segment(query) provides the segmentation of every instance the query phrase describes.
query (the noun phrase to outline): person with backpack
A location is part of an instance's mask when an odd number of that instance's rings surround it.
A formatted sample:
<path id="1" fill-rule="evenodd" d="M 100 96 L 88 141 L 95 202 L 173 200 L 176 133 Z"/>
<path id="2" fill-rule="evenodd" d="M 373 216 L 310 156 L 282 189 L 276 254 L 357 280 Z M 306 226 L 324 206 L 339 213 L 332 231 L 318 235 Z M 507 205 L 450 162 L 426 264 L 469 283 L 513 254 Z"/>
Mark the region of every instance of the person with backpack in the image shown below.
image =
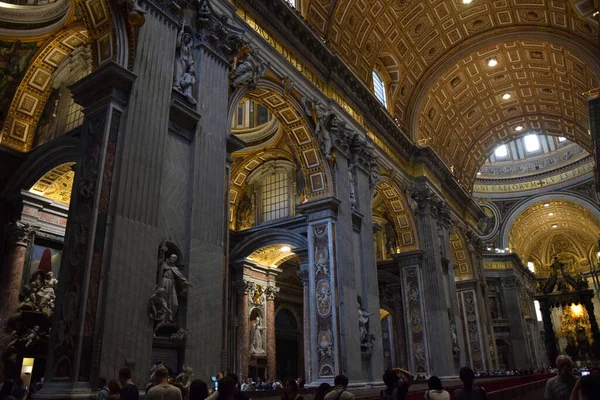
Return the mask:
<path id="1" fill-rule="evenodd" d="M 383 381 L 387 388 L 380 392 L 380 396 L 381 400 L 404 400 L 408 393 L 409 389 L 413 382 L 414 378 L 413 374 L 405 370 L 398 368 L 391 370 L 387 370 L 383 375 Z M 406 379 L 401 380 L 398 373 L 402 374 Z"/>
<path id="2" fill-rule="evenodd" d="M 477 386 L 473 386 L 475 375 L 472 369 L 468 367 L 462 367 L 459 373 L 460 380 L 463 382 L 463 387 L 455 390 L 453 394 L 453 400 L 487 400 L 487 395 L 483 387 Z"/>
<path id="3" fill-rule="evenodd" d="M 428 389 L 425 393 L 424 398 L 426 400 L 450 400 L 450 395 L 447 391 L 443 390 L 443 387 L 440 379 L 436 376 L 432 376 L 428 381 Z"/>
<path id="4" fill-rule="evenodd" d="M 104 378 L 99 378 L 97 382 L 97 386 L 99 389 L 99 391 L 97 395 L 98 400 L 108 400 L 110 396 L 110 392 L 108 387 L 107 384 L 107 380 Z"/>
<path id="5" fill-rule="evenodd" d="M 343 375 L 337 375 L 334 380 L 334 389 L 325 396 L 325 400 L 355 400 L 355 396 L 350 392 L 346 390 L 349 382 L 347 377 Z"/>

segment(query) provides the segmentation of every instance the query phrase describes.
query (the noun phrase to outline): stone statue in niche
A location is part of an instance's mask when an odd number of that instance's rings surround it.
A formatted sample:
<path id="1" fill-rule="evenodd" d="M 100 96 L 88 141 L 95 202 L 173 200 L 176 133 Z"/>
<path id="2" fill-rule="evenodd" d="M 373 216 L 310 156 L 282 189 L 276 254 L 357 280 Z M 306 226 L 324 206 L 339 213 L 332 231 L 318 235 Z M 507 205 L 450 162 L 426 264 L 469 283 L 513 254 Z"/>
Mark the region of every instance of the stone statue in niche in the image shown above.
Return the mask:
<path id="1" fill-rule="evenodd" d="M 456 326 L 453 320 L 450 321 L 450 326 L 452 342 L 452 350 L 454 358 L 456 359 L 460 357 L 460 348 L 458 343 L 457 330 Z"/>
<path id="2" fill-rule="evenodd" d="M 173 88 L 186 96 L 187 101 L 193 104 L 197 104 L 193 96 L 192 90 L 195 79 L 194 61 L 192 51 L 193 39 L 190 33 L 185 32 L 185 24 L 183 24 L 177 38 L 177 48 L 175 60 L 175 68 L 173 82 Z"/>
<path id="3" fill-rule="evenodd" d="M 263 334 L 263 331 L 267 329 L 262 325 L 262 321 L 260 317 L 261 316 L 257 316 L 253 324 L 251 329 L 250 340 L 250 353 L 254 355 L 264 355 L 265 353 Z"/>
<path id="4" fill-rule="evenodd" d="M 184 74 L 180 83 L 181 91 L 184 95 L 186 99 L 190 104 L 195 105 L 196 101 L 193 96 L 193 87 L 195 83 L 195 72 L 194 65 L 192 64 L 188 66 L 188 70 Z"/>
<path id="5" fill-rule="evenodd" d="M 193 286 L 181 272 L 176 264 L 178 260 L 177 254 L 171 254 L 159 265 L 158 278 L 159 280 L 157 286 L 165 291 L 164 295 L 167 307 L 171 311 L 166 318 L 166 322 L 174 322 L 177 314 L 179 303 L 178 297 L 187 295 L 187 289 L 191 286 Z M 162 254 L 166 251 L 166 247 L 161 250 Z"/>
<path id="6" fill-rule="evenodd" d="M 352 169 L 349 169 L 348 173 L 349 185 L 349 199 L 351 207 L 351 210 L 356 210 L 356 205 L 357 201 L 356 198 L 355 187 L 356 179 Z"/>
<path id="7" fill-rule="evenodd" d="M 360 338 L 361 352 L 367 354 L 371 354 L 373 347 L 375 338 L 373 333 L 369 332 L 369 317 L 374 313 L 370 313 L 365 310 L 362 305 L 362 300 L 359 295 L 357 302 L 358 308 L 358 317 L 360 334 Z"/>
<path id="8" fill-rule="evenodd" d="M 230 77 L 233 87 L 236 88 L 247 85 L 251 89 L 255 89 L 259 81 L 265 74 L 268 66 L 258 58 L 259 51 L 246 46 L 240 50 L 240 53 L 235 57 L 234 64 Z"/>
<path id="9" fill-rule="evenodd" d="M 162 287 L 157 287 L 154 294 L 151 297 L 149 303 L 150 318 L 154 321 L 157 326 L 167 321 L 172 321 L 171 311 L 168 306 L 165 298 L 166 290 Z"/>

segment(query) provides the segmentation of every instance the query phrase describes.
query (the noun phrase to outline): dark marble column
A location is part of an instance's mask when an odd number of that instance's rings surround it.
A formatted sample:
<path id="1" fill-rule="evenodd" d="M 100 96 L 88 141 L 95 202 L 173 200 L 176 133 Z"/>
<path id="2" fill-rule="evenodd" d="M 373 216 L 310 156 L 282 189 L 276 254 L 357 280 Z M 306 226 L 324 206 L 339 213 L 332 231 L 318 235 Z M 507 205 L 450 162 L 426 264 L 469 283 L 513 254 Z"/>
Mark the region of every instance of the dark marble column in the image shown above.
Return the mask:
<path id="1" fill-rule="evenodd" d="M 275 298 L 280 289 L 276 286 L 267 286 L 265 290 L 266 298 L 266 343 L 267 365 L 267 374 L 266 378 L 269 380 L 276 378 L 276 356 L 275 325 Z"/>
<path id="2" fill-rule="evenodd" d="M 249 332 L 248 309 L 248 299 L 250 294 L 254 289 L 254 283 L 242 280 L 234 282 L 234 286 L 236 290 L 237 304 L 236 310 L 237 324 L 237 339 L 236 337 L 237 346 L 236 365 L 237 373 L 242 380 L 248 377 L 249 351 Z"/>
<path id="3" fill-rule="evenodd" d="M 596 318 L 594 312 L 594 305 L 590 296 L 584 299 L 583 303 L 585 307 L 589 317 L 590 325 L 594 342 L 592 346 L 593 351 L 596 358 L 600 357 L 600 332 Z"/>
<path id="4" fill-rule="evenodd" d="M 3 353 L 10 339 L 10 333 L 6 325 L 9 319 L 17 310 L 19 303 L 19 296 L 21 289 L 22 278 L 27 248 L 34 236 L 36 228 L 18 221 L 7 225 L 6 230 L 7 234 L 6 259 L 2 268 L 0 268 L 0 349 Z M 3 378 L 3 364 L 0 359 L 0 382 Z"/>
<path id="5" fill-rule="evenodd" d="M 50 395 L 55 387 L 63 393 L 75 390 L 89 390 L 89 383 L 93 379 L 94 369 L 98 367 L 98 353 L 94 353 L 94 349 L 99 350 L 95 335 L 100 328 L 97 324 L 101 278 L 102 272 L 108 256 L 105 251 L 106 230 L 109 213 L 114 168 L 122 115 L 127 104 L 130 90 L 136 75 L 112 62 L 108 62 L 71 87 L 74 100 L 84 107 L 84 118 L 81 141 L 81 163 L 77 164 L 62 257 L 58 291 L 45 377 L 46 381 L 44 391 L 40 396 Z M 83 381 L 88 383 L 83 385 L 77 384 Z"/>
<path id="6" fill-rule="evenodd" d="M 558 356 L 557 342 L 556 337 L 553 326 L 552 319 L 552 311 L 547 300 L 540 300 L 540 311 L 542 315 L 543 324 L 544 328 L 544 339 L 549 365 L 555 367 L 556 359 Z"/>

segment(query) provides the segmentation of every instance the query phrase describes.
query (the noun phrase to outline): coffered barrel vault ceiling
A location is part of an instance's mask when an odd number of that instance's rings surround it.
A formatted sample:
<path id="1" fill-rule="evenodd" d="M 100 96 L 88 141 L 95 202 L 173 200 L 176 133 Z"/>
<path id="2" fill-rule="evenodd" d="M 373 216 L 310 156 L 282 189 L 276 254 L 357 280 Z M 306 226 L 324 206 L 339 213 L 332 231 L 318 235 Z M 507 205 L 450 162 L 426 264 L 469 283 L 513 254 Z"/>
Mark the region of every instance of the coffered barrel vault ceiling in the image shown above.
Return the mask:
<path id="1" fill-rule="evenodd" d="M 519 123 L 546 133 L 566 136 L 588 149 L 586 100 L 581 93 L 597 86 L 600 68 L 597 24 L 576 8 L 571 0 L 507 0 L 489 1 L 475 0 L 469 4 L 463 4 L 462 0 L 310 0 L 304 8 L 306 18 L 332 49 L 336 51 L 365 84 L 370 85 L 371 72 L 377 64 L 388 67 L 393 107 L 390 112 L 406 128 L 417 143 L 430 145 L 455 172 L 462 185 L 470 191 L 477 170 L 489 152 L 498 144 L 513 139 L 512 123 Z M 495 68 L 488 67 L 487 60 L 497 56 L 498 64 Z M 501 98 L 504 93 L 510 93 L 512 98 L 506 101 Z"/>
<path id="2" fill-rule="evenodd" d="M 588 132 L 588 118 L 587 101 L 582 92 L 597 86 L 598 81 L 586 63 L 566 48 L 546 42 L 511 41 L 487 47 L 471 54 L 457 63 L 436 80 L 420 109 L 418 128 L 418 139 L 432 146 L 446 163 L 457 168 L 457 178 L 471 187 L 477 170 L 497 145 L 513 140 L 516 136 L 532 132 L 564 136 L 588 149 L 592 146 Z M 499 64 L 494 69 L 488 66 L 486 60 L 495 57 Z M 507 93 L 511 96 L 507 101 L 503 98 Z M 521 126 L 523 130 L 517 131 L 516 126 Z"/>
<path id="3" fill-rule="evenodd" d="M 539 263 L 539 267 L 543 269 L 550 265 L 553 257 L 570 248 L 569 253 L 577 254 L 580 259 L 589 257 L 590 249 L 595 246 L 600 230 L 600 222 L 589 209 L 572 201 L 564 200 L 554 200 L 546 202 L 539 202 L 527 208 L 516 218 L 509 232 L 509 247 L 521 256 L 524 260 L 529 261 L 532 257 Z M 562 242 L 567 242 L 568 246 Z"/>

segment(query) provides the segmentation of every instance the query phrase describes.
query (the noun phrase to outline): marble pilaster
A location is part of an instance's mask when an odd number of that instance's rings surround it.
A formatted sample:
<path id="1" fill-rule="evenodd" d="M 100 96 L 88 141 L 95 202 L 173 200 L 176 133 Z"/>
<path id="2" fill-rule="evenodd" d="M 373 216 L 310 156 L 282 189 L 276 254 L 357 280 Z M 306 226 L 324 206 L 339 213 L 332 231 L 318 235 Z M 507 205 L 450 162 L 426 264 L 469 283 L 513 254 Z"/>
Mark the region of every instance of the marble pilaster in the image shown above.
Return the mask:
<path id="1" fill-rule="evenodd" d="M 422 267 L 424 251 L 413 251 L 393 255 L 394 260 L 398 263 L 400 273 L 402 289 L 406 331 L 408 358 L 407 366 L 412 373 L 423 375 L 429 375 L 431 370 L 430 361 L 430 348 L 433 344 L 428 336 L 429 330 L 427 326 L 428 322 L 425 316 L 426 308 L 426 300 L 424 295 L 422 277 Z"/>
<path id="2" fill-rule="evenodd" d="M 308 220 L 308 261 L 307 265 L 308 277 L 308 301 L 305 300 L 305 308 L 308 304 L 310 308 L 309 318 L 305 320 L 305 330 L 304 335 L 310 340 L 305 349 L 307 364 L 306 371 L 308 383 L 316 386 L 324 382 L 331 383 L 334 377 L 342 371 L 341 356 L 341 344 L 345 337 L 344 333 L 340 329 L 340 312 L 346 307 L 344 302 L 339 295 L 343 293 L 340 282 L 342 280 L 335 255 L 334 236 L 337 213 L 340 202 L 332 198 L 305 203 L 297 207 L 299 212 L 306 215 Z M 350 302 L 351 306 L 355 311 L 356 297 Z"/>
<path id="3" fill-rule="evenodd" d="M 449 270 L 449 257 L 443 256 L 447 253 L 445 234 L 439 227 L 440 208 L 443 204 L 438 196 L 430 189 L 426 187 L 415 192 L 412 196 L 418 206 L 416 214 L 418 231 L 423 255 L 422 265 L 420 270 L 421 274 L 423 293 L 435 293 L 435 296 L 427 296 L 424 301 L 424 311 L 426 322 L 428 343 L 435 344 L 435 357 L 431 357 L 429 366 L 431 374 L 439 376 L 453 376 L 458 372 L 453 353 L 453 343 L 451 331 L 451 319 L 455 314 L 450 294 L 450 285 L 447 279 Z"/>
<path id="4" fill-rule="evenodd" d="M 514 365 L 520 368 L 529 368 L 533 367 L 526 335 L 527 329 L 523 316 L 524 313 L 522 308 L 521 293 L 521 283 L 514 277 L 506 277 L 501 280 L 502 288 L 504 292 L 504 296 L 506 311 L 510 326 L 510 335 Z"/>
<path id="5" fill-rule="evenodd" d="M 311 331 L 310 327 L 311 319 L 311 296 L 310 283 L 309 264 L 308 251 L 304 249 L 301 253 L 297 253 L 299 260 L 299 269 L 297 273 L 303 287 L 303 339 L 304 359 L 304 378 L 306 382 L 312 382 L 313 378 L 312 371 L 312 356 L 313 352 L 309 350 L 313 342 L 311 338 Z"/>
<path id="6" fill-rule="evenodd" d="M 481 308 L 479 303 L 481 299 L 478 295 L 478 282 L 475 280 L 457 282 L 457 288 L 461 310 L 462 321 L 465 331 L 468 358 L 467 363 L 475 372 L 486 371 L 487 361 L 486 353 L 487 345 L 487 339 L 484 333 L 483 324 L 483 317 L 481 313 Z"/>

